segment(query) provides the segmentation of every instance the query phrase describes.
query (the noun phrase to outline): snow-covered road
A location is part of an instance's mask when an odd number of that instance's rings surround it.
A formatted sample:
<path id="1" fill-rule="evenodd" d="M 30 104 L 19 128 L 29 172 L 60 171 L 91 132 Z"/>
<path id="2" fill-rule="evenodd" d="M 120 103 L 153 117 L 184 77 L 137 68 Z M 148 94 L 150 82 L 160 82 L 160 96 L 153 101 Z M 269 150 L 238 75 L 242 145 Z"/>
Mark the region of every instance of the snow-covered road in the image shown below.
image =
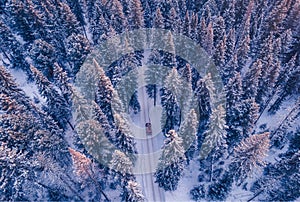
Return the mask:
<path id="1" fill-rule="evenodd" d="M 160 122 L 161 108 L 160 106 L 153 107 L 153 100 L 149 99 L 146 92 L 146 88 L 140 86 L 144 86 L 144 75 L 143 75 L 145 68 L 141 66 L 139 73 L 139 83 L 138 96 L 139 102 L 141 106 L 141 111 L 135 119 L 134 121 L 134 125 L 132 129 L 134 132 L 137 144 L 138 154 L 139 152 L 138 158 L 134 171 L 137 177 L 137 181 L 141 184 L 146 201 L 165 201 L 165 197 L 164 190 L 160 188 L 156 182 L 155 184 L 155 179 L 154 175 L 161 152 L 161 148 L 163 144 L 163 136 L 161 132 Z M 145 123 L 151 122 L 152 126 L 152 135 L 146 135 Z"/>

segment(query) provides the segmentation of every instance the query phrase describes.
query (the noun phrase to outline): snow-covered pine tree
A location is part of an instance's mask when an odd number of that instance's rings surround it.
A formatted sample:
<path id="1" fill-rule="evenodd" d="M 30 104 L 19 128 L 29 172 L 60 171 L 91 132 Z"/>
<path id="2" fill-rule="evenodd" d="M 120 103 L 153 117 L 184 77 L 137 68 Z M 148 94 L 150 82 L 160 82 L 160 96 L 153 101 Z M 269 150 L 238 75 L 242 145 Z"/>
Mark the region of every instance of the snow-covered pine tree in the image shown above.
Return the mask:
<path id="1" fill-rule="evenodd" d="M 45 41 L 38 39 L 39 40 L 35 40 L 30 50 L 29 54 L 34 63 L 35 67 L 43 73 L 49 80 L 53 80 L 53 65 L 55 61 L 55 51 L 53 46 Z"/>
<path id="2" fill-rule="evenodd" d="M 33 66 L 31 64 L 30 68 L 32 73 L 34 77 L 40 93 L 46 100 L 47 102 L 46 109 L 48 113 L 52 116 L 54 120 L 58 122 L 61 128 L 66 129 L 68 123 L 71 116 L 71 113 L 70 108 L 67 103 L 65 99 L 59 94 L 51 82 L 38 70 Z"/>
<path id="3" fill-rule="evenodd" d="M 214 36 L 212 23 L 210 23 L 212 22 L 208 23 L 206 30 L 205 42 L 204 43 L 204 48 L 209 55 L 211 55 L 213 52 L 214 47 L 213 43 L 214 45 L 213 40 Z"/>
<path id="4" fill-rule="evenodd" d="M 156 10 L 155 16 L 154 19 L 153 27 L 159 29 L 163 29 L 164 27 L 164 19 L 161 12 L 160 8 L 158 7 Z"/>
<path id="5" fill-rule="evenodd" d="M 97 69 L 97 71 L 99 75 L 99 81 L 97 85 L 97 89 L 95 98 L 97 103 L 103 112 L 107 117 L 110 123 L 112 123 L 113 119 L 113 117 L 111 105 L 113 93 L 115 91 L 110 80 L 105 74 L 104 70 L 98 65 L 96 61 L 94 61 L 94 64 Z"/>
<path id="6" fill-rule="evenodd" d="M 224 39 L 225 31 L 225 24 L 224 20 L 222 16 L 218 16 L 216 20 L 215 20 L 213 24 L 214 40 L 214 45 L 217 46 L 220 42 L 220 41 Z M 225 44 L 224 45 L 225 47 Z"/>
<path id="7" fill-rule="evenodd" d="M 79 35 L 73 34 L 67 38 L 65 43 L 66 45 L 68 61 L 70 62 L 71 66 L 71 70 L 74 75 L 78 72 L 86 57 L 90 52 L 90 45 L 88 40 L 82 35 L 78 34 Z"/>
<path id="8" fill-rule="evenodd" d="M 134 179 L 133 172 L 133 164 L 129 157 L 125 154 L 119 150 L 115 150 L 112 156 L 112 160 L 110 162 L 109 167 L 116 177 L 118 178 L 117 181 L 121 187 L 122 187 L 126 186 L 127 182 L 127 180 L 132 180 Z"/>
<path id="9" fill-rule="evenodd" d="M 169 51 L 165 52 L 163 52 L 162 57 L 162 63 L 164 66 L 171 67 L 175 67 L 177 66 L 176 62 L 176 58 L 175 47 L 173 36 L 171 32 L 168 32 L 166 40 L 165 49 Z"/>
<path id="10" fill-rule="evenodd" d="M 255 63 L 253 63 L 250 69 L 246 74 L 243 80 L 243 85 L 244 97 L 247 99 L 255 98 L 257 94 L 259 81 L 261 75 L 262 69 L 262 64 L 261 60 L 258 59 Z"/>
<path id="11" fill-rule="evenodd" d="M 99 174 L 96 174 L 97 170 L 96 164 L 92 162 L 92 160 L 87 157 L 83 154 L 71 148 L 69 148 L 69 151 L 71 155 L 73 161 L 74 171 L 79 178 L 86 183 L 88 183 L 88 181 L 92 181 L 92 183 L 94 186 L 96 190 L 96 193 L 102 194 L 104 196 L 105 200 L 109 201 L 109 199 L 103 190 L 101 183 L 101 181 L 103 180 L 99 179 Z"/>
<path id="12" fill-rule="evenodd" d="M 235 31 L 234 29 L 230 29 L 228 35 L 227 33 L 226 42 L 225 48 L 226 46 L 225 59 L 225 64 L 226 64 L 233 58 L 235 47 L 236 40 L 235 37 Z"/>
<path id="13" fill-rule="evenodd" d="M 241 76 L 240 73 L 236 72 L 233 78 L 230 79 L 226 88 L 226 100 L 227 98 L 226 107 L 226 122 L 228 126 L 228 130 L 227 128 L 228 134 L 228 140 L 229 146 L 230 146 L 234 145 L 242 139 L 242 122 L 241 118 L 243 114 L 244 106 L 244 104 L 242 98 L 243 93 Z"/>
<path id="14" fill-rule="evenodd" d="M 223 8 L 224 12 L 223 10 L 223 16 L 225 23 L 227 32 L 228 31 L 230 31 L 228 30 L 234 27 L 235 19 L 235 12 L 233 12 L 235 5 L 235 0 L 226 0 L 225 2 L 224 0 Z"/>
<path id="15" fill-rule="evenodd" d="M 32 22 L 33 21 L 29 21 L 27 13 L 28 11 L 24 2 L 20 1 L 13 0 L 9 0 L 6 4 L 7 11 L 8 13 L 8 17 L 6 20 L 15 32 L 22 36 L 25 41 L 33 41 L 34 39 L 34 31 L 30 26 Z"/>
<path id="16" fill-rule="evenodd" d="M 154 17 L 150 6 L 150 2 L 146 1 L 145 3 L 144 10 L 144 18 L 145 28 L 149 28 L 153 27 L 153 19 Z"/>
<path id="17" fill-rule="evenodd" d="M 205 47 L 206 31 L 207 31 L 205 19 L 206 18 L 202 17 L 200 22 L 200 26 L 199 24 L 197 32 L 198 36 L 198 42 L 203 49 Z"/>
<path id="18" fill-rule="evenodd" d="M 160 158 L 158 166 L 154 175 L 155 175 L 156 179 L 155 182 L 166 191 L 173 191 L 177 189 L 178 183 L 181 177 L 182 177 L 182 173 L 184 168 L 185 155 L 184 154 L 184 149 L 182 145 L 182 140 L 177 134 L 174 130 L 170 130 L 166 135 L 168 139 L 165 140 L 163 149 L 162 154 Z"/>
<path id="19" fill-rule="evenodd" d="M 177 71 L 174 67 L 168 74 L 165 79 L 164 86 L 161 90 L 161 103 L 164 109 L 161 121 L 162 127 L 164 132 L 165 132 L 175 128 L 174 127 L 180 123 L 180 110 L 181 110 L 178 105 L 181 97 L 182 95 L 182 80 L 181 80 Z"/>
<path id="20" fill-rule="evenodd" d="M 213 109 L 211 115 L 209 119 L 209 125 L 208 130 L 204 132 L 205 138 L 202 144 L 200 152 L 200 159 L 204 159 L 205 158 L 212 152 L 220 151 L 222 148 L 226 148 L 226 140 L 227 134 L 226 130 L 227 128 L 225 118 L 226 113 L 225 110 L 222 105 L 218 105 L 217 108 Z"/>
<path id="21" fill-rule="evenodd" d="M 71 96 L 73 92 L 73 87 L 71 83 L 71 79 L 64 70 L 58 63 L 54 63 L 53 73 L 54 77 L 54 82 L 59 88 L 61 92 L 65 99 L 68 103 L 69 105 L 71 102 Z"/>
<path id="22" fill-rule="evenodd" d="M 250 38 L 249 33 L 245 32 L 243 32 L 243 36 L 242 34 L 240 41 L 239 39 L 239 44 L 237 46 L 238 64 L 238 71 L 239 71 L 243 68 L 244 68 L 247 62 L 249 57 L 250 45 Z"/>
<path id="23" fill-rule="evenodd" d="M 193 109 L 191 109 L 181 125 L 178 133 L 179 137 L 181 137 L 183 141 L 183 147 L 186 151 L 185 154 L 186 158 L 188 161 L 191 160 L 196 149 L 196 137 L 198 126 L 198 118 L 195 110 Z"/>
<path id="24" fill-rule="evenodd" d="M 220 70 L 224 68 L 225 62 L 225 48 L 226 42 L 226 38 L 225 34 L 222 40 L 220 40 L 220 41 L 217 45 L 214 53 L 213 60 L 214 58 L 214 63 L 217 67 Z"/>
<path id="25" fill-rule="evenodd" d="M 243 107 L 244 105 L 243 113 L 241 118 L 242 122 L 241 120 L 243 131 L 243 137 L 247 137 L 251 135 L 255 126 L 255 124 L 258 118 L 259 109 L 259 105 L 256 102 L 254 97 L 243 100 Z"/>
<path id="26" fill-rule="evenodd" d="M 194 40 L 195 41 L 197 41 L 197 35 L 198 19 L 198 14 L 196 13 L 192 13 L 190 25 L 190 38 Z"/>
<path id="27" fill-rule="evenodd" d="M 234 150 L 234 158 L 232 164 L 232 168 L 235 172 L 234 174 L 236 182 L 239 186 L 254 170 L 254 169 L 265 166 L 264 158 L 266 157 L 269 150 L 270 145 L 269 132 L 266 132 L 262 134 L 256 134 L 249 137 L 243 140 Z"/>
<path id="28" fill-rule="evenodd" d="M 256 181 L 253 185 L 250 190 L 255 193 L 251 199 L 255 199 L 273 201 L 292 201 L 296 200 L 300 195 L 299 190 L 294 188 L 300 186 L 299 174 L 300 162 L 299 160 L 300 154 L 299 150 L 294 151 L 296 152 L 290 153 L 291 152 L 284 153 L 280 160 L 277 160 L 276 163 L 268 165 L 265 170 L 264 176 Z"/>
<path id="29" fill-rule="evenodd" d="M 130 180 L 127 184 L 124 191 L 123 191 L 121 195 L 122 201 L 131 202 L 141 202 L 145 201 L 145 198 L 142 192 L 140 185 L 135 181 Z"/>
<path id="30" fill-rule="evenodd" d="M 101 125 L 97 120 L 90 119 L 88 120 L 83 120 L 80 122 L 76 123 L 76 131 L 78 134 L 82 143 L 85 145 L 85 149 L 100 163 L 105 163 L 110 161 L 112 157 L 111 153 L 113 149 L 113 145 L 111 144 L 106 136 L 104 131 Z"/>
<path id="31" fill-rule="evenodd" d="M 283 101 L 290 95 L 296 94 L 300 92 L 296 90 L 299 89 L 299 80 L 300 69 L 298 64 L 298 66 L 295 64 L 296 54 L 285 66 L 284 70 L 281 72 L 277 80 L 275 87 L 277 91 L 276 93 L 277 97 L 277 98 L 273 104 L 272 102 L 272 104 L 268 110 L 268 112 L 273 113 L 275 113 L 280 107 Z"/>
<path id="32" fill-rule="evenodd" d="M 132 0 L 130 7 L 130 13 L 131 11 L 130 20 L 131 28 L 134 29 L 139 29 L 144 27 L 144 17 L 143 8 L 140 0 Z"/>
<path id="33" fill-rule="evenodd" d="M 4 58 L 5 58 L 9 61 L 10 65 L 14 68 L 21 69 L 25 70 L 27 73 L 29 72 L 28 65 L 24 59 L 25 58 L 24 53 L 24 48 L 19 42 L 10 29 L 1 19 L 0 22 L 0 42 L 1 46 L 0 51 L 1 51 L 3 55 L 3 59 L 2 60 L 4 65 L 8 66 L 7 62 L 5 62 Z"/>
<path id="34" fill-rule="evenodd" d="M 121 60 L 119 63 L 118 67 L 120 68 L 120 72 L 122 73 L 121 80 L 116 84 L 117 86 L 115 87 L 126 111 L 127 111 L 127 113 L 130 108 L 136 113 L 140 111 L 140 105 L 138 101 L 137 91 L 136 91 L 138 87 L 138 70 L 137 70 L 139 63 L 139 61 L 136 55 L 132 52 L 130 52 L 132 49 L 127 39 L 125 39 L 125 50 L 126 50 L 128 54 L 121 58 Z"/>
<path id="35" fill-rule="evenodd" d="M 190 20 L 189 13 L 187 10 L 185 16 L 183 23 L 183 26 L 182 30 L 184 36 L 185 35 L 186 37 L 190 37 L 191 28 L 190 24 Z"/>
<path id="36" fill-rule="evenodd" d="M 123 7 L 119 0 L 113 0 L 109 2 L 110 9 L 109 10 L 111 16 L 110 19 L 110 24 L 114 29 L 117 33 L 121 33 L 122 32 L 126 29 L 127 23 L 127 21 L 123 12 Z"/>
<path id="37" fill-rule="evenodd" d="M 131 161 L 134 164 L 136 160 L 136 156 L 137 152 L 136 145 L 134 138 L 126 119 L 125 117 L 119 114 L 115 114 L 114 117 L 114 119 L 116 127 L 115 144 L 117 148 L 124 152 Z"/>
<path id="38" fill-rule="evenodd" d="M 101 10 L 101 4 L 98 0 L 95 4 L 95 9 L 94 7 L 93 12 L 94 10 L 92 18 L 90 21 L 90 31 L 92 35 L 92 38 L 93 44 L 97 44 L 99 43 L 101 39 L 103 39 L 107 38 L 107 34 L 109 27 L 107 22 L 103 15 L 103 11 Z M 98 5 L 99 3 L 100 5 Z"/>
<path id="39" fill-rule="evenodd" d="M 180 22 L 179 24 L 180 18 L 178 16 L 176 11 L 174 7 L 172 7 L 169 12 L 168 18 L 166 20 L 165 24 L 165 28 L 172 31 L 173 32 L 179 32 L 180 26 Z"/>

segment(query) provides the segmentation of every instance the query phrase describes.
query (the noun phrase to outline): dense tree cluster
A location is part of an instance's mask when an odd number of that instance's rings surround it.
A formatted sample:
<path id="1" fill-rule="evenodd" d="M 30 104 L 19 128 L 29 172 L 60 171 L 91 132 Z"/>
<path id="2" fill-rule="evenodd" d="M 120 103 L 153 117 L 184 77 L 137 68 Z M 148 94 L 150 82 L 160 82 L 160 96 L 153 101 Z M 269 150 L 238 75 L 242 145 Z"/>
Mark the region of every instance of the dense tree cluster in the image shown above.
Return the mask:
<path id="1" fill-rule="evenodd" d="M 18 201 L 51 200 L 55 201 L 100 200 L 108 201 L 113 200 L 108 193 L 117 192 L 121 201 L 145 201 L 143 193 L 132 170 L 136 162 L 138 150 L 128 120 L 128 114 L 137 114 L 142 111 L 137 92 L 140 65 L 147 65 L 145 75 L 147 96 L 152 99 L 154 105 L 161 105 L 163 109 L 161 124 L 165 138 L 159 163 L 154 175 L 157 185 L 168 191 L 176 191 L 185 170 L 191 165 L 197 165 L 198 184 L 191 188 L 190 195 L 192 200 L 226 200 L 235 185 L 253 193 L 251 200 L 278 201 L 299 200 L 299 128 L 296 127 L 300 116 L 300 23 L 300 2 L 296 0 L 209 0 L 203 1 L 189 0 L 54 0 L 1 0 L 0 8 L 0 201 Z M 92 60 L 87 56 L 102 42 L 113 36 L 140 28 L 168 29 L 168 35 L 159 41 L 170 51 L 156 50 L 131 50 L 131 41 L 127 39 L 109 44 L 106 51 L 119 53 L 117 46 L 124 43 L 127 52 L 107 67 L 101 67 L 96 58 Z M 172 32 L 188 37 L 203 48 L 207 57 L 213 61 L 224 87 L 222 92 L 218 91 L 214 75 L 200 75 L 192 64 L 176 54 L 179 42 L 173 37 Z M 16 81 L 24 76 L 31 85 L 37 87 L 37 95 L 32 95 L 30 89 Z M 247 182 L 256 170 L 259 177 Z M 79 90 L 75 84 L 81 81 Z M 273 155 L 266 161 L 267 154 Z M 130 76 L 122 80 L 129 72 Z M 103 161 L 110 162 L 104 166 Z"/>

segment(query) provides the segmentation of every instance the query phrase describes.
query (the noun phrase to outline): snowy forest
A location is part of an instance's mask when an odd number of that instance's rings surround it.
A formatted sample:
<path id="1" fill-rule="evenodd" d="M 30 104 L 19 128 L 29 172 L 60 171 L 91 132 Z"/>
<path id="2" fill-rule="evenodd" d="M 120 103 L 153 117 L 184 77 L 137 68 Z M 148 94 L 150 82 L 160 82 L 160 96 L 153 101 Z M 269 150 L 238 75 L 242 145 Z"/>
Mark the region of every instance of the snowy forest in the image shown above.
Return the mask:
<path id="1" fill-rule="evenodd" d="M 0 201 L 127 201 L 131 202 L 146 201 L 300 201 L 300 11 L 300 0 L 0 0 Z M 160 39 L 170 52 L 158 49 L 132 50 L 129 39 L 121 42 L 129 52 L 119 57 L 106 67 L 94 57 L 87 68 L 82 68 L 92 52 L 111 38 L 140 29 L 166 30 L 167 36 Z M 219 91 L 212 74 L 203 75 L 197 70 L 194 64 L 177 54 L 177 44 L 172 32 L 187 38 L 203 49 L 208 59 L 212 60 L 220 78 L 222 92 Z M 140 155 L 160 151 L 153 172 L 137 173 L 136 169 L 139 165 Z M 144 138 L 138 139 L 128 120 L 139 124 Z M 141 68 L 146 66 L 145 75 L 146 86 L 139 86 Z M 78 79 L 91 90 L 79 91 Z M 107 50 L 108 54 L 118 51 L 112 43 Z M 122 80 L 129 71 L 133 75 L 127 83 Z M 153 166 L 153 159 L 146 159 L 145 167 Z M 151 120 L 144 117 L 151 117 L 152 129 L 144 125 Z M 155 131 L 154 125 L 159 125 L 160 130 Z M 83 99 L 91 94 L 93 99 Z M 88 87 L 88 81 L 95 81 Z M 154 110 L 161 112 L 158 117 Z M 221 96 L 225 101 L 220 104 Z M 150 83 L 154 80 L 160 84 Z"/>

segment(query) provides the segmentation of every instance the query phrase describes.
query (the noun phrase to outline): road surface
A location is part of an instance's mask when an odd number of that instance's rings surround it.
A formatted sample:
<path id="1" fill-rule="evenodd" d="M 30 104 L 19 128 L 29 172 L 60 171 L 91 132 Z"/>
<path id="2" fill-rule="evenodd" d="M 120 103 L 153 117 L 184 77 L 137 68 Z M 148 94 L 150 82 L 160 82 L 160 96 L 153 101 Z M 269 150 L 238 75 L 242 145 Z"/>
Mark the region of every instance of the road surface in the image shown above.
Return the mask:
<path id="1" fill-rule="evenodd" d="M 142 87 L 138 89 L 138 96 L 139 102 L 141 106 L 141 111 L 139 114 L 138 119 L 133 127 L 137 144 L 138 154 L 139 152 L 138 158 L 134 171 L 136 173 L 137 179 L 141 186 L 145 197 L 147 201 L 165 201 L 165 197 L 164 190 L 159 187 L 155 180 L 154 174 L 161 152 L 161 148 L 163 144 L 163 136 L 161 132 L 160 122 L 161 108 L 158 106 L 154 107 L 153 100 L 149 99 L 146 92 L 146 88 L 140 86 L 144 86 L 144 80 L 143 73 L 145 69 L 144 67 L 141 67 L 139 73 L 139 86 Z M 146 135 L 145 123 L 150 122 L 151 118 L 152 130 L 152 135 Z"/>

